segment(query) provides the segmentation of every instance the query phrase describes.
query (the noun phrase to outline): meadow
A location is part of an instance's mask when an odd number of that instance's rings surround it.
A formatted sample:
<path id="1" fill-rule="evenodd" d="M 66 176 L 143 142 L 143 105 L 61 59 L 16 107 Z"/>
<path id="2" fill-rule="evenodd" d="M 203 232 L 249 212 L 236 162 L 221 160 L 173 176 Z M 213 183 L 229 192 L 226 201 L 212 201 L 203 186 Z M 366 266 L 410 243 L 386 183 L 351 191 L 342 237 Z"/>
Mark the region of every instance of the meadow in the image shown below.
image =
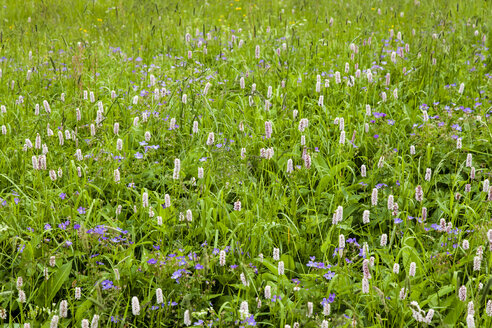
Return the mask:
<path id="1" fill-rule="evenodd" d="M 0 327 L 245 327 L 492 327 L 492 80 L 491 2 L 481 0 L 379 1 L 209 0 L 138 0 L 2 1 L 0 10 Z"/>

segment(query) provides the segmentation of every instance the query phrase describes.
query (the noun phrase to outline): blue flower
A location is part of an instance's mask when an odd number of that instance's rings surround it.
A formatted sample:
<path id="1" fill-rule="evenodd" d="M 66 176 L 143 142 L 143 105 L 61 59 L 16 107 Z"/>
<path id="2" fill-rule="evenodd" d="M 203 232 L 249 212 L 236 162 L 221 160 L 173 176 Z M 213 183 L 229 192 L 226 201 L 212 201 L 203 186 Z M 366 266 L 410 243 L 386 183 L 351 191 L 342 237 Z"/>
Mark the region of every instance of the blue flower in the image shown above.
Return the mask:
<path id="1" fill-rule="evenodd" d="M 106 290 L 110 289 L 115 288 L 115 287 L 112 281 L 110 280 L 105 280 L 101 282 L 102 289 L 105 290 Z"/>
<path id="2" fill-rule="evenodd" d="M 331 280 L 335 275 L 335 273 L 331 271 L 328 271 L 327 273 L 322 276 L 328 280 Z"/>
<path id="3" fill-rule="evenodd" d="M 331 294 L 330 294 L 328 298 L 323 298 L 323 302 L 322 300 L 321 305 L 332 303 L 334 302 L 336 296 L 337 295 L 333 293 Z"/>

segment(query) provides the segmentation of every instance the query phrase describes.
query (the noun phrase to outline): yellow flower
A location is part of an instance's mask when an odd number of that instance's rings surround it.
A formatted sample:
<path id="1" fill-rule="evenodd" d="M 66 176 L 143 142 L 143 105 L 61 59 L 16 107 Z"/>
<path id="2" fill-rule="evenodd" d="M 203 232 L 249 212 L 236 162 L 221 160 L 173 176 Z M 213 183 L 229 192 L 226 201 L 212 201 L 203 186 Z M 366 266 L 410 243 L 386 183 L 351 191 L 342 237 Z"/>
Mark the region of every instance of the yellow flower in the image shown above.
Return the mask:
<path id="1" fill-rule="evenodd" d="M 241 7 L 237 7 L 234 9 L 238 10 L 241 10 Z"/>
<path id="2" fill-rule="evenodd" d="M 97 21 L 102 22 L 102 19 L 100 18 L 98 18 Z"/>

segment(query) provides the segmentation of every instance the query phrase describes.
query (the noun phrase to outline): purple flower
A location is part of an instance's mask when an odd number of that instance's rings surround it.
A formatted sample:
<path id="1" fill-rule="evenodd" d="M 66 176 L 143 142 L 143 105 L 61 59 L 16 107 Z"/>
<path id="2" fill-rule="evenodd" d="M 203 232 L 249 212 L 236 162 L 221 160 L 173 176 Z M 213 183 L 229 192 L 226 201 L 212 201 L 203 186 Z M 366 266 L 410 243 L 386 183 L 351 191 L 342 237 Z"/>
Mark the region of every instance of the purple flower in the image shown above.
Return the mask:
<path id="1" fill-rule="evenodd" d="M 146 262 L 149 264 L 156 264 L 157 262 L 157 260 L 153 258 L 150 259 Z"/>
<path id="2" fill-rule="evenodd" d="M 195 269 L 198 270 L 200 270 L 204 268 L 204 266 L 199 263 L 195 265 Z"/>
<path id="3" fill-rule="evenodd" d="M 323 298 L 323 302 L 322 300 L 321 305 L 327 304 L 329 303 L 333 303 L 335 299 L 336 295 L 337 294 L 331 293 L 333 294 L 330 294 L 328 298 Z"/>
<path id="4" fill-rule="evenodd" d="M 47 223 L 46 225 L 45 223 L 44 230 L 48 230 L 51 229 L 51 225 Z"/>
<path id="5" fill-rule="evenodd" d="M 80 213 L 78 214 L 85 214 L 86 212 L 86 208 L 82 207 L 80 207 L 76 210 Z"/>
<path id="6" fill-rule="evenodd" d="M 331 271 L 328 271 L 327 273 L 322 276 L 328 280 L 331 280 L 335 275 L 335 273 Z"/>
<path id="7" fill-rule="evenodd" d="M 403 220 L 399 218 L 395 218 L 394 221 L 395 225 L 396 224 L 403 222 Z"/>
<path id="8" fill-rule="evenodd" d="M 102 289 L 105 290 L 106 290 L 110 289 L 115 288 L 115 287 L 112 281 L 110 280 L 105 280 L 101 282 Z"/>
<path id="9" fill-rule="evenodd" d="M 63 201 L 66 197 L 67 196 L 66 193 L 61 193 L 59 196 Z"/>
<path id="10" fill-rule="evenodd" d="M 376 134 L 373 136 L 375 139 L 379 138 L 379 136 L 380 135 Z"/>

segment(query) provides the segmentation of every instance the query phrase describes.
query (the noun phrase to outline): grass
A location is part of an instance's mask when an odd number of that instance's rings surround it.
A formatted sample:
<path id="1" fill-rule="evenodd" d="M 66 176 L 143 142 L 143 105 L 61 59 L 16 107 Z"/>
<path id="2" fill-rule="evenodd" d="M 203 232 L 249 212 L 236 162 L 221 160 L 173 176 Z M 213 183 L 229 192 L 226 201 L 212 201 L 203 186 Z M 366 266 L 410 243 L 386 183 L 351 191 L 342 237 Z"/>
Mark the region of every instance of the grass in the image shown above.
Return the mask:
<path id="1" fill-rule="evenodd" d="M 464 327 L 488 327 L 492 321 L 492 279 L 489 264 L 492 259 L 491 110 L 490 2 L 484 1 L 321 1 L 107 1 L 50 1 L 4 2 L 0 8 L 0 106 L 0 249 L 0 327 L 15 327 L 97 327 L 177 327 L 190 325 L 224 327 Z M 272 123 L 271 137 L 265 128 L 265 121 Z M 424 198 L 415 197 L 419 185 Z M 369 222 L 362 218 L 369 211 Z"/>

